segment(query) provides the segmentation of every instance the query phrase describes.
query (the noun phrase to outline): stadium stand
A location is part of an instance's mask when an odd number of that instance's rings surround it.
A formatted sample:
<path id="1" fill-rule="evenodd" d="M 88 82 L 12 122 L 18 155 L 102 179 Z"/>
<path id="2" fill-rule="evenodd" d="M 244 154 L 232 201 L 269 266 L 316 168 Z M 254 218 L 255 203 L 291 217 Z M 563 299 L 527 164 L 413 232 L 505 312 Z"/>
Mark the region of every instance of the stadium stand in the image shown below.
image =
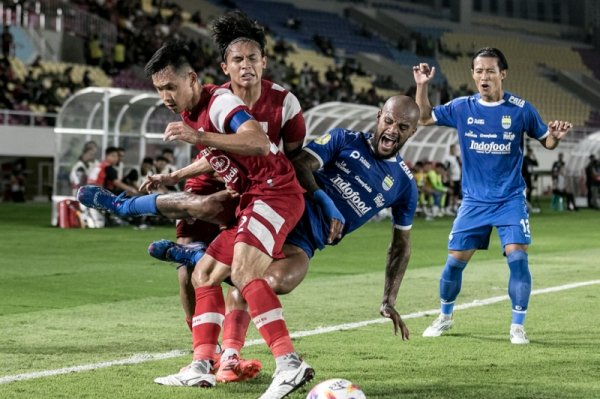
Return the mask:
<path id="1" fill-rule="evenodd" d="M 378 106 L 382 98 L 401 92 L 411 92 L 412 78 L 410 68 L 419 62 L 427 62 L 438 70 L 431 101 L 438 103 L 473 91 L 468 65 L 474 48 L 491 44 L 502 49 L 509 58 L 510 70 L 506 88 L 535 103 L 544 118 L 571 119 L 579 128 L 573 135 L 575 141 L 583 139 L 600 124 L 600 110 L 592 95 L 586 97 L 575 85 L 600 92 L 596 87 L 600 73 L 600 55 L 597 49 L 577 38 L 580 28 L 570 25 L 511 18 L 473 11 L 470 25 L 456 22 L 445 2 L 435 2 L 431 5 L 409 1 L 333 1 L 249 0 L 245 1 L 203 0 L 131 0 L 98 2 L 94 0 L 75 0 L 67 3 L 57 0 L 35 3 L 18 0 L 7 7 L 0 6 L 0 24 L 7 23 L 19 44 L 16 55 L 0 62 L 0 73 L 7 85 L 0 98 L 0 125 L 53 126 L 56 112 L 64 101 L 78 89 L 89 86 L 102 86 L 151 91 L 150 81 L 143 76 L 142 68 L 149 56 L 168 38 L 186 39 L 198 55 L 196 68 L 202 72 L 202 80 L 219 84 L 224 81 L 207 27 L 213 17 L 233 7 L 238 7 L 267 26 L 270 34 L 268 43 L 269 63 L 266 77 L 283 84 L 297 95 L 305 111 L 327 101 L 356 103 Z M 94 34 L 98 35 L 103 56 L 99 63 L 91 62 L 87 49 Z M 119 65 L 113 53 L 116 43 L 122 43 L 126 57 L 125 65 Z M 579 77 L 566 82 L 564 75 Z M 16 147 L 2 145 L 7 152 Z M 321 47 L 314 40 L 320 39 Z"/>

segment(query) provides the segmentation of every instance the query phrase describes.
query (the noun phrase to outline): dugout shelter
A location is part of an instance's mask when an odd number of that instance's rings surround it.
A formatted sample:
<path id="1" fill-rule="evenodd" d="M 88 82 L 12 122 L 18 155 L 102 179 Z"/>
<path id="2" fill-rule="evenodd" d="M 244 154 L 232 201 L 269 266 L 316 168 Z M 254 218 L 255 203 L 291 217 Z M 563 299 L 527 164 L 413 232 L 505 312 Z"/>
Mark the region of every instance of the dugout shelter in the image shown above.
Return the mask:
<path id="1" fill-rule="evenodd" d="M 114 88 L 90 87 L 78 91 L 65 101 L 56 119 L 55 132 L 55 148 L 53 194 L 53 204 L 73 195 L 69 177 L 70 171 L 80 155 L 86 142 L 95 141 L 98 145 L 97 161 L 102 161 L 105 149 L 110 146 L 123 147 L 126 152 L 123 169 L 126 173 L 133 168 L 139 168 L 144 157 L 156 158 L 164 148 L 173 148 L 177 168 L 190 164 L 191 150 L 189 144 L 177 142 L 167 143 L 162 140 L 164 129 L 169 122 L 181 120 L 179 115 L 174 114 L 162 105 L 160 97 L 154 92 Z M 55 205 L 53 211 L 52 222 L 56 225 Z"/>

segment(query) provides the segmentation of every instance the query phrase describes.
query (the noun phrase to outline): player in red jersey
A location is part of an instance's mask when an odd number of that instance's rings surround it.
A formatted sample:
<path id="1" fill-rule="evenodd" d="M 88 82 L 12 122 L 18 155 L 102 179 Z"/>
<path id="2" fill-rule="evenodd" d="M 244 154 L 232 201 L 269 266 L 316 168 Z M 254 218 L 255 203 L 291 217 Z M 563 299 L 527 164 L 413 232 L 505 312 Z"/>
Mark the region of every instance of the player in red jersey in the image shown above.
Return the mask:
<path id="1" fill-rule="evenodd" d="M 211 372 L 212 360 L 224 315 L 224 301 L 220 284 L 229 275 L 248 303 L 253 320 L 276 358 L 277 372 L 264 397 L 282 397 L 311 379 L 315 371 L 298 357 L 291 342 L 277 297 L 261 276 L 273 260 L 283 256 L 281 248 L 289 230 L 295 225 L 303 211 L 302 189 L 295 178 L 292 165 L 276 145 L 270 142 L 257 121 L 250 116 L 248 107 L 228 90 L 208 85 L 201 85 L 185 56 L 185 50 L 175 45 L 167 45 L 159 49 L 149 62 L 146 69 L 166 106 L 175 112 L 183 112 L 184 119 L 194 127 L 182 122 L 169 123 L 165 132 L 165 140 L 182 140 L 199 146 L 203 158 L 172 174 L 177 179 L 213 171 L 223 179 L 228 190 L 239 194 L 239 203 L 236 209 L 236 223 L 219 234 L 209 246 L 204 259 L 192 273 L 192 283 L 195 288 L 196 306 L 193 322 L 194 357 L 191 366 L 182 372 L 155 380 L 159 384 L 185 386 L 215 386 L 216 378 Z"/>
<path id="2" fill-rule="evenodd" d="M 262 79 L 262 74 L 267 62 L 264 49 L 266 39 L 263 28 L 238 10 L 226 14 L 215 20 L 212 26 L 213 37 L 221 53 L 223 72 L 232 79 L 222 87 L 230 88 L 250 108 L 250 112 L 267 133 L 271 141 L 278 146 L 282 140 L 284 152 L 289 156 L 301 149 L 306 132 L 305 125 L 299 102 L 294 95 L 277 84 Z M 177 221 L 177 243 L 186 244 L 197 241 L 209 244 L 219 233 L 218 225 L 199 219 Z M 185 267 L 178 267 L 178 274 L 181 303 L 190 329 L 195 306 L 195 298 L 190 279 L 192 271 Z M 203 195 L 215 193 L 225 188 L 223 183 L 206 174 L 189 177 L 186 181 L 185 191 Z M 202 127 L 193 114 L 183 110 L 181 114 L 186 123 L 196 129 Z M 192 205 L 196 205 L 198 199 L 188 199 Z M 235 207 L 235 203 L 230 203 L 227 207 Z"/>

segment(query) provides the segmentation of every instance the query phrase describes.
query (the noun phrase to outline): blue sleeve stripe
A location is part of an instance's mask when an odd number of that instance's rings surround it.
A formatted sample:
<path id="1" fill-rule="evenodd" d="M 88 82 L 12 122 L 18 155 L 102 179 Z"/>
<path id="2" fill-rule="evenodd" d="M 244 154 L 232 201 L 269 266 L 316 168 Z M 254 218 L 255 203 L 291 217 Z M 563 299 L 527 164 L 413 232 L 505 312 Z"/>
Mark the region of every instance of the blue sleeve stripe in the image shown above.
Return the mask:
<path id="1" fill-rule="evenodd" d="M 237 129 L 244 123 L 253 118 L 247 111 L 242 109 L 242 110 L 237 111 L 232 117 L 229 123 L 229 127 L 233 132 L 237 132 Z"/>

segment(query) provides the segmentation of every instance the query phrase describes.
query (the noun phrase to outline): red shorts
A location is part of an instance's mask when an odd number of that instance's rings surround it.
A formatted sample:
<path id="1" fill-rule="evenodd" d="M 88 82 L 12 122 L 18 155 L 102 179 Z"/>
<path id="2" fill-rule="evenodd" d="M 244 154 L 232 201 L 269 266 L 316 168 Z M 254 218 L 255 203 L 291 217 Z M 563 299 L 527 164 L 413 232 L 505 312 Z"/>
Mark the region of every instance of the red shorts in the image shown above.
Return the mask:
<path id="1" fill-rule="evenodd" d="M 260 196 L 249 194 L 241 195 L 237 218 L 237 224 L 221 232 L 218 236 L 209 246 L 206 253 L 220 262 L 227 265 L 232 265 L 234 246 L 237 242 L 243 242 L 260 250 L 275 259 L 284 258 L 282 247 L 288 234 L 295 226 L 303 214 L 304 208 L 304 202 L 303 193 L 274 196 Z"/>
<path id="2" fill-rule="evenodd" d="M 218 225 L 195 219 L 188 220 L 178 220 L 176 224 L 176 238 L 188 237 L 192 238 L 192 241 L 201 241 L 208 244 L 220 233 L 220 229 Z M 186 181 L 185 187 L 185 191 L 200 195 L 208 195 L 223 190 L 225 187 L 223 183 L 215 180 L 206 176 L 202 175 L 195 178 L 191 178 Z"/>

